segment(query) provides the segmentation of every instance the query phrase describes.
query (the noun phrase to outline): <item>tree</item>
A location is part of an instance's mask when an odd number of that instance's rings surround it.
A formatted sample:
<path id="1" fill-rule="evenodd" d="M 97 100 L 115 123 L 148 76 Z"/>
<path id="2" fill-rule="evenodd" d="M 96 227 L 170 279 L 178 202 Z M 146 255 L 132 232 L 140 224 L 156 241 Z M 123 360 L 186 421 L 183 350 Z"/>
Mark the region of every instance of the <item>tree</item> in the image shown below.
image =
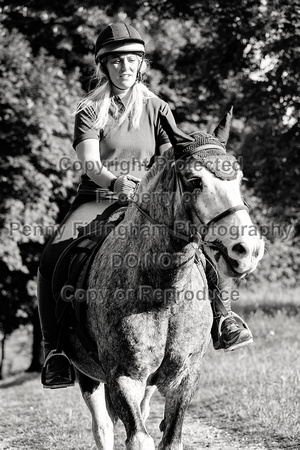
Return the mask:
<path id="1" fill-rule="evenodd" d="M 286 268 L 282 262 L 282 252 L 279 258 L 264 258 L 262 274 L 268 278 L 268 271 L 277 279 L 297 283 L 299 271 L 298 252 L 300 228 L 300 208 L 299 181 L 300 167 L 299 144 L 299 98 L 297 94 L 299 83 L 299 28 L 298 23 L 299 9 L 293 0 L 285 2 L 277 1 L 246 0 L 237 2 L 199 2 L 191 0 L 183 3 L 176 0 L 167 0 L 163 2 L 150 2 L 148 8 L 157 13 L 156 42 L 163 33 L 167 46 L 170 42 L 167 35 L 180 36 L 182 44 L 179 49 L 173 45 L 169 54 L 173 64 L 160 67 L 165 73 L 163 78 L 168 86 L 176 91 L 176 96 L 181 98 L 179 116 L 180 121 L 187 121 L 190 128 L 201 123 L 206 127 L 218 115 L 233 104 L 235 117 L 228 148 L 243 160 L 244 176 L 248 179 L 246 195 L 255 206 L 254 212 L 264 230 L 269 229 L 265 235 L 275 252 L 282 246 Z M 285 226 L 292 226 L 288 242 L 282 242 Z M 161 49 L 158 45 L 157 58 Z M 181 33 L 182 26 L 186 31 Z M 274 270 L 274 260 L 277 265 Z"/>
<path id="2" fill-rule="evenodd" d="M 82 93 L 77 72 L 69 73 L 67 78 L 63 71 L 63 65 L 43 51 L 33 58 L 30 46 L 22 34 L 15 30 L 10 32 L 1 25 L 0 64 L 0 96 L 1 100 L 0 115 L 1 132 L 0 136 L 1 160 L 0 168 L 1 190 L 3 197 L 0 210 L 0 237 L 1 303 L 0 328 L 5 338 L 21 323 L 25 323 L 31 319 L 35 305 L 35 280 L 40 254 L 46 239 L 54 229 L 59 212 L 67 209 L 74 182 L 80 174 L 72 171 L 60 172 L 58 164 L 62 157 L 76 159 L 71 147 L 72 137 L 72 118 L 69 113 L 74 110 L 78 98 Z"/>
<path id="3" fill-rule="evenodd" d="M 284 214 L 288 220 L 296 218 L 295 213 L 299 208 L 300 199 L 296 182 L 300 169 L 299 151 L 297 143 L 299 135 L 299 98 L 297 94 L 299 83 L 299 28 L 298 24 L 299 10 L 294 1 L 290 0 L 286 2 L 253 0 L 213 2 L 199 2 L 191 0 L 183 3 L 176 0 L 167 0 L 163 2 L 151 1 L 151 7 L 159 14 L 160 28 L 166 37 L 176 17 L 189 28 L 184 33 L 186 41 L 174 59 L 174 53 L 170 72 L 166 75 L 170 86 L 175 72 L 176 94 L 183 98 L 186 91 L 192 114 L 185 110 L 188 120 L 192 122 L 194 116 L 199 122 L 199 112 L 195 117 L 194 111 L 201 111 L 200 120 L 206 122 L 219 111 L 223 110 L 232 104 L 239 121 L 235 123 L 235 136 L 239 142 L 239 156 L 243 156 L 246 174 L 251 180 L 250 186 L 268 205 L 274 212 L 275 217 Z M 175 26 L 171 32 L 174 37 Z"/>

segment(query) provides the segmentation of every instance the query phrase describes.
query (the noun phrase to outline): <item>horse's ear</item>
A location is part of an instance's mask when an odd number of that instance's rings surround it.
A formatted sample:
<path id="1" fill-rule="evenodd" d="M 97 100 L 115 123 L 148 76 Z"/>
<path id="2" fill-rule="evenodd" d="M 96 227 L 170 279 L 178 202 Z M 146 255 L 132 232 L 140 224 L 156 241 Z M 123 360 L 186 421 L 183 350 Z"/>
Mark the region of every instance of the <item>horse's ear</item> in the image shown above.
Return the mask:
<path id="1" fill-rule="evenodd" d="M 226 113 L 216 128 L 213 133 L 214 136 L 218 138 L 220 142 L 225 146 L 227 142 L 229 137 L 230 127 L 232 118 L 233 106 L 231 106 L 230 110 Z"/>
<path id="2" fill-rule="evenodd" d="M 175 123 L 170 122 L 169 118 L 165 114 L 160 113 L 161 124 L 163 128 L 167 134 L 170 141 L 174 149 L 175 156 L 180 154 L 181 155 L 185 148 L 193 142 L 195 141 L 193 137 L 186 134 L 176 127 Z"/>

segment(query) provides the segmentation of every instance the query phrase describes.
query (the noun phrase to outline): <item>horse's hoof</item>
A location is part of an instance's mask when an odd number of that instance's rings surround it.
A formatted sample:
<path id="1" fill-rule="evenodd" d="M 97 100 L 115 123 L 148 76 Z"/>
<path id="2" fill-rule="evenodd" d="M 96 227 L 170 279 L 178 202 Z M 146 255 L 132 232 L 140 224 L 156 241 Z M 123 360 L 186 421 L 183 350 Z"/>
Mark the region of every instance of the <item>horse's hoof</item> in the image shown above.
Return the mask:
<path id="1" fill-rule="evenodd" d="M 140 432 L 136 433 L 127 443 L 126 450 L 155 450 L 155 447 L 153 439 L 146 433 L 140 431 Z"/>

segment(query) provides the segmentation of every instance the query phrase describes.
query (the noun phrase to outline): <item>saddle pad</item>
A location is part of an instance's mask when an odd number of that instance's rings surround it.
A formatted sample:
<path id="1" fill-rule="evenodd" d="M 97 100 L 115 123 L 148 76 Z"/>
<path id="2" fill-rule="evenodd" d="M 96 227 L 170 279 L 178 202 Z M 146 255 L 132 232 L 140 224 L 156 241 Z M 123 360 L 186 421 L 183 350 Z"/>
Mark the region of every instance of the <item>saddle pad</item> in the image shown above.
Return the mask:
<path id="1" fill-rule="evenodd" d="M 87 227 L 81 229 L 78 237 L 63 251 L 56 264 L 52 278 L 52 289 L 55 300 L 58 302 L 61 295 L 61 290 L 67 282 L 74 287 L 77 285 L 76 277 L 79 276 L 80 271 L 87 259 L 91 254 L 97 243 L 100 247 L 100 243 L 108 235 L 123 218 L 126 208 L 120 207 L 119 203 L 115 203 L 107 208 L 102 214 L 97 216 Z"/>
<path id="2" fill-rule="evenodd" d="M 93 231 L 89 234 L 84 234 L 77 238 L 67 247 L 58 260 L 53 273 L 52 282 L 52 289 L 54 297 L 56 301 L 56 314 L 59 324 L 59 328 L 62 328 L 65 314 L 67 309 L 73 308 L 79 324 L 86 306 L 85 300 L 81 295 L 79 300 L 76 295 L 76 290 L 80 289 L 84 290 L 90 267 L 96 253 L 106 238 L 115 227 L 123 220 L 125 212 L 124 208 L 114 206 L 114 208 L 108 207 L 110 214 L 105 210 L 103 214 L 96 217 L 93 223 Z"/>
<path id="3" fill-rule="evenodd" d="M 77 259 L 79 267 L 84 258 L 90 254 L 97 242 L 94 236 L 81 236 L 73 241 L 64 251 L 59 258 L 56 264 L 53 275 L 52 280 L 52 289 L 54 297 L 57 303 L 60 300 L 62 288 L 69 282 L 69 274 L 70 266 L 74 265 L 73 266 L 73 271 L 75 270 L 74 266 L 76 257 Z"/>

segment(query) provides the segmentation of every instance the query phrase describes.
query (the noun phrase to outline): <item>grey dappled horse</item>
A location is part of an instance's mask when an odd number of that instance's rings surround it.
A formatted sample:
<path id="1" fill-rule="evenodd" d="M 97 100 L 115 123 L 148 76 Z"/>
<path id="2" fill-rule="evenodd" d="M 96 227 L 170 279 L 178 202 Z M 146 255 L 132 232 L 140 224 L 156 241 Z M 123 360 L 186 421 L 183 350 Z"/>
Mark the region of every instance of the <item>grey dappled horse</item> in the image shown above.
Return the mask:
<path id="1" fill-rule="evenodd" d="M 173 147 L 154 163 L 141 182 L 133 200 L 125 213 L 124 219 L 106 239 L 96 256 L 91 268 L 88 284 L 93 300 L 88 302 L 85 323 L 89 334 L 97 345 L 100 364 L 88 358 L 75 335 L 71 335 L 68 353 L 79 371 L 78 378 L 84 399 L 92 413 L 93 431 L 98 449 L 110 450 L 114 449 L 114 423 L 120 418 L 127 432 L 126 450 L 155 450 L 154 441 L 147 432 L 145 422 L 149 412 L 149 401 L 156 387 L 165 398 L 165 412 L 160 428 L 163 433 L 158 450 L 183 450 L 182 431 L 184 415 L 196 389 L 201 367 L 201 362 L 210 340 L 212 313 L 205 272 L 205 263 L 213 264 L 220 280 L 227 278 L 241 278 L 255 269 L 263 253 L 263 241 L 254 228 L 240 193 L 241 171 L 235 159 L 226 153 L 224 144 L 228 136 L 229 116 L 227 116 L 211 136 L 201 132 L 187 136 L 161 118 Z"/>

